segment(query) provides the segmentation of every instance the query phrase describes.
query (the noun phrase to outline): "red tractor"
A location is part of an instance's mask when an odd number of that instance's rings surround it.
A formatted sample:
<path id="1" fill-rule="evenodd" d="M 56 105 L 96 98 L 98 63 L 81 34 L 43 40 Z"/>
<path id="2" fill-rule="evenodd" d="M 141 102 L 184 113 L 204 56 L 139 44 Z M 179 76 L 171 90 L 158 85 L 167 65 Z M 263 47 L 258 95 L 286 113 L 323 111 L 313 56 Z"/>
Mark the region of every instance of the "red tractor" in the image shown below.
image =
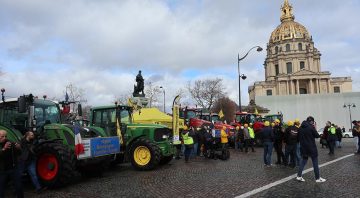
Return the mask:
<path id="1" fill-rule="evenodd" d="M 210 126 L 212 123 L 210 121 L 201 119 L 201 110 L 197 108 L 190 108 L 186 107 L 180 109 L 180 115 L 179 117 L 184 119 L 184 123 L 188 126 L 190 127 L 194 127 L 195 129 L 199 128 L 203 126 Z"/>
<path id="2" fill-rule="evenodd" d="M 262 118 L 259 114 L 243 112 L 236 112 L 235 119 L 235 121 L 230 124 L 236 127 L 237 126 L 242 126 L 246 123 L 248 124 L 252 123 L 255 134 L 256 142 L 257 145 L 261 144 L 261 142 L 259 139 L 259 134 L 260 130 L 264 127 L 263 119 Z"/>
<path id="3" fill-rule="evenodd" d="M 202 119 L 205 120 L 210 121 L 214 124 L 214 128 L 217 130 L 221 130 L 223 127 L 224 126 L 226 127 L 226 131 L 228 135 L 229 139 L 230 146 L 233 146 L 235 141 L 235 127 L 229 124 L 226 124 L 221 121 L 219 115 L 216 113 L 202 113 L 201 116 Z"/>
<path id="4" fill-rule="evenodd" d="M 226 127 L 226 131 L 229 137 L 229 141 L 230 145 L 234 145 L 235 139 L 235 127 L 231 125 L 227 124 L 224 124 L 220 119 L 218 114 L 214 113 L 208 114 L 210 113 L 202 113 L 202 110 L 198 108 L 191 108 L 185 107 L 180 110 L 180 117 L 185 119 L 185 122 L 188 126 L 196 128 L 200 128 L 202 126 L 209 126 L 214 125 L 215 130 L 221 130 L 224 126 Z"/>

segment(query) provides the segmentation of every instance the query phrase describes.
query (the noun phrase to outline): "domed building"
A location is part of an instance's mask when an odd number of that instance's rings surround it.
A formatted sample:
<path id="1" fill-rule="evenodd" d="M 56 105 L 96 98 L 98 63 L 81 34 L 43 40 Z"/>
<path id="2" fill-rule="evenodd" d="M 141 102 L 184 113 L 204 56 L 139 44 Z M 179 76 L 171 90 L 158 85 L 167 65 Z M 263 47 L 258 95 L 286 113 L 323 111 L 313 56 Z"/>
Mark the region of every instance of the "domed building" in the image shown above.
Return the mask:
<path id="1" fill-rule="evenodd" d="M 307 29 L 302 25 L 294 20 L 295 18 L 292 12 L 292 7 L 287 0 L 285 0 L 281 8 L 281 15 L 280 19 L 281 23 L 271 34 L 267 48 L 267 55 L 264 63 L 265 73 L 265 81 L 256 82 L 248 89 L 250 100 L 256 101 L 256 96 L 287 95 L 309 94 L 332 93 L 352 92 L 352 82 L 351 77 L 330 77 L 331 73 L 328 71 L 321 71 L 321 64 L 320 60 L 321 54 L 318 49 L 314 47 L 314 43 L 311 35 Z"/>

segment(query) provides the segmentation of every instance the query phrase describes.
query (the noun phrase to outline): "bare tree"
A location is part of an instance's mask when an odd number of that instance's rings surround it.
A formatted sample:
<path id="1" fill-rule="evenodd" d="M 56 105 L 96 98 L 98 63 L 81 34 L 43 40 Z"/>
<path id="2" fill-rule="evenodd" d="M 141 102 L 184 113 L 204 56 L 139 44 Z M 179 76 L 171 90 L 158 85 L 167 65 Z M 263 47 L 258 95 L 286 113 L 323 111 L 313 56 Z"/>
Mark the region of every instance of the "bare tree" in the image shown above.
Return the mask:
<path id="1" fill-rule="evenodd" d="M 114 101 L 115 101 L 122 105 L 127 105 L 128 101 L 128 100 L 131 96 L 132 94 L 130 90 L 128 92 L 124 93 L 114 96 Z"/>
<path id="2" fill-rule="evenodd" d="M 218 78 L 213 79 L 197 80 L 196 80 L 193 85 L 189 81 L 187 85 L 187 89 L 190 93 L 192 98 L 196 101 L 197 105 L 198 105 L 205 109 L 210 110 L 217 99 L 223 97 L 225 94 L 224 89 L 225 89 L 222 83 L 222 79 Z"/>
<path id="3" fill-rule="evenodd" d="M 222 109 L 224 116 L 222 119 L 222 120 L 226 120 L 228 124 L 234 120 L 236 111 L 237 105 L 234 101 L 227 97 L 223 97 L 216 100 L 216 101 L 212 109 L 212 112 L 217 113 L 219 113 Z"/>
<path id="4" fill-rule="evenodd" d="M 151 82 L 147 82 L 145 88 L 145 94 L 148 99 L 149 99 L 149 105 L 150 109 L 155 103 L 156 106 L 160 106 L 157 104 L 159 101 L 158 97 L 160 93 L 161 95 L 161 91 L 159 86 L 155 85 Z"/>
<path id="5" fill-rule="evenodd" d="M 73 102 L 71 104 L 71 109 L 74 114 L 77 110 L 78 103 L 87 103 L 87 101 L 85 98 L 85 93 L 84 89 L 80 88 L 75 85 L 71 83 L 70 84 L 66 86 L 65 96 L 65 98 L 67 94 L 68 100 L 69 102 Z"/>

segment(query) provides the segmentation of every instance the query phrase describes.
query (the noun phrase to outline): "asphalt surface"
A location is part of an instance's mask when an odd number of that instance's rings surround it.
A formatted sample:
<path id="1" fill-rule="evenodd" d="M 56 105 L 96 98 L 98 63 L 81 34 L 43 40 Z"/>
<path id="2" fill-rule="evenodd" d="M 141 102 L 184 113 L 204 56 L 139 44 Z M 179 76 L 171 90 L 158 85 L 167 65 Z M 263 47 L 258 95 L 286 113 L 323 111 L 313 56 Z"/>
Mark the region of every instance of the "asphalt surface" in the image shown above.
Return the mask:
<path id="1" fill-rule="evenodd" d="M 263 148 L 256 148 L 256 152 L 244 153 L 231 149 L 231 157 L 227 161 L 207 159 L 199 157 L 186 164 L 183 159 L 170 161 L 170 164 L 162 166 L 155 170 L 151 171 L 137 171 L 133 169 L 129 163 L 122 164 L 112 169 L 107 171 L 100 177 L 90 177 L 74 178 L 74 183 L 62 188 L 56 189 L 49 189 L 39 195 L 34 193 L 32 185 L 28 183 L 25 190 L 25 197 L 121 197 L 235 197 L 275 182 L 295 174 L 297 169 L 281 166 L 275 166 L 268 168 L 264 167 L 262 159 Z M 307 173 L 303 175 L 306 182 L 299 182 L 294 179 L 285 182 L 250 196 L 253 197 L 360 197 L 360 155 L 351 155 L 351 156 L 320 168 L 320 176 L 328 180 L 324 183 L 316 183 L 313 171 Z M 343 139 L 342 148 L 336 149 L 334 156 L 328 156 L 328 149 L 323 149 L 318 144 L 319 158 L 319 165 L 353 153 L 355 149 L 352 137 L 347 139 Z M 313 167 L 310 159 L 305 169 Z M 272 161 L 275 162 L 276 155 L 274 151 Z"/>

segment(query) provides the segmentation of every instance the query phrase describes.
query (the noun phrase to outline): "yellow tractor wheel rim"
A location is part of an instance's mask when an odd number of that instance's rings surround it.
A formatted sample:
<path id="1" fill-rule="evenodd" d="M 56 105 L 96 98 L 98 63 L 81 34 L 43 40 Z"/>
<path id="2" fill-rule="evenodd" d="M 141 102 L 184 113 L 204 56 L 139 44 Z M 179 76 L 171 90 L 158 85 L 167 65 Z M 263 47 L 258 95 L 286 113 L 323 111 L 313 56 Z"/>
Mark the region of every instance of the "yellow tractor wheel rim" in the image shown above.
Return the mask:
<path id="1" fill-rule="evenodd" d="M 151 153 L 149 149 L 146 147 L 144 146 L 140 146 L 136 148 L 134 152 L 134 156 L 133 156 L 135 161 L 137 164 L 142 166 L 146 165 L 150 162 L 151 158 Z"/>

